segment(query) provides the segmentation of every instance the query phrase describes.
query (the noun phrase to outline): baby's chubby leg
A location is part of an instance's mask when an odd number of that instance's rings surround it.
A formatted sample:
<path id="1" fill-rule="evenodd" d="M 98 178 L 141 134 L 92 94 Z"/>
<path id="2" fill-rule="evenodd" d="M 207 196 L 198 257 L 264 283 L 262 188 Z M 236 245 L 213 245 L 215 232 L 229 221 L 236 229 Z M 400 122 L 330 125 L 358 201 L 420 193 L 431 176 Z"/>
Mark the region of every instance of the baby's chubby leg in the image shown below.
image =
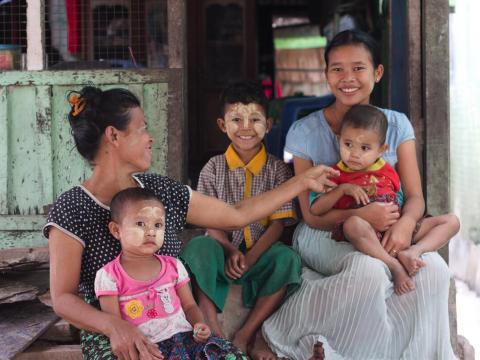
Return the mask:
<path id="1" fill-rule="evenodd" d="M 421 267 L 425 266 L 425 263 L 419 257 L 424 253 L 438 250 L 446 244 L 458 231 L 460 227 L 460 222 L 456 215 L 452 214 L 448 214 L 444 215 L 432 217 L 423 219 L 420 227 L 413 239 L 413 245 L 409 248 L 402 251 L 398 254 L 398 258 L 411 277 L 415 275 Z"/>
<path id="2" fill-rule="evenodd" d="M 357 216 L 353 216 L 344 221 L 343 229 L 345 236 L 355 248 L 365 254 L 378 259 L 384 262 L 390 270 L 392 274 L 396 293 L 400 295 L 411 291 L 415 289 L 415 285 L 403 267 L 397 259 L 389 255 L 382 246 L 373 228 L 368 222 Z"/>

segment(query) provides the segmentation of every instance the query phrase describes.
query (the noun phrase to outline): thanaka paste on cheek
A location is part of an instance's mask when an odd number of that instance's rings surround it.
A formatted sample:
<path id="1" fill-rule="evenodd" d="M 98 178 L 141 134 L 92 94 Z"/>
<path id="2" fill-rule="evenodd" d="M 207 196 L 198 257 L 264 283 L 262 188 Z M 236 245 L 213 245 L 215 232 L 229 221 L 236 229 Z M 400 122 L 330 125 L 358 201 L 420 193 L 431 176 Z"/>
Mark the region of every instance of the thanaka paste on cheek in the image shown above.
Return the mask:
<path id="1" fill-rule="evenodd" d="M 165 227 L 157 228 L 155 227 L 155 223 L 161 219 L 162 224 L 165 225 L 165 212 L 163 208 L 159 207 L 154 207 L 148 206 L 141 209 L 138 213 L 139 216 L 145 219 L 145 223 L 147 224 L 147 235 L 151 235 L 155 234 L 155 243 L 160 246 L 163 244 L 164 236 L 164 231 Z"/>
<path id="2" fill-rule="evenodd" d="M 243 122 L 243 128 L 248 129 L 251 121 L 253 124 L 253 129 L 259 138 L 263 138 L 266 132 L 266 118 L 263 114 L 261 110 L 261 106 L 255 103 L 246 104 L 239 103 L 231 104 L 229 109 L 225 115 L 225 119 L 227 132 L 230 135 L 238 131 L 240 126 L 238 123 L 231 121 L 235 118 L 240 118 Z M 257 122 L 253 122 L 253 119 L 258 119 L 261 120 Z"/>
<path id="3" fill-rule="evenodd" d="M 135 225 L 125 227 L 123 240 L 129 242 L 133 246 L 141 246 L 145 241 L 147 235 L 151 236 L 150 240 L 155 242 L 155 243 L 159 248 L 163 245 L 165 228 L 163 225 L 161 228 L 156 228 L 155 224 L 160 221 L 164 226 L 165 222 L 165 212 L 163 208 L 146 206 L 139 211 L 138 210 L 137 217 L 143 219 L 147 227 L 142 228 Z"/>

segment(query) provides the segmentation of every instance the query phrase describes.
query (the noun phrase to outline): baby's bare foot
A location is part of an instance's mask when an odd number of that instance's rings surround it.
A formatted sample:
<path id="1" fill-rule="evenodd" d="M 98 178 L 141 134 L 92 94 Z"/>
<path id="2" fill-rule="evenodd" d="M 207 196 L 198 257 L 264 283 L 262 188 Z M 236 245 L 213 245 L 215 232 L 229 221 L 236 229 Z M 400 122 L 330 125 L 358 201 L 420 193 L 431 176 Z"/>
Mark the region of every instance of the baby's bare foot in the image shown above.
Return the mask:
<path id="1" fill-rule="evenodd" d="M 411 247 L 407 249 L 402 251 L 398 255 L 398 259 L 405 269 L 407 271 L 408 275 L 413 276 L 417 274 L 420 268 L 424 267 L 427 264 L 422 260 L 420 259 L 419 254 Z"/>
<path id="2" fill-rule="evenodd" d="M 402 265 L 398 262 L 395 263 L 397 264 L 390 269 L 392 273 L 393 277 L 395 292 L 399 295 L 405 294 L 415 289 L 415 286 L 412 280 L 406 272 Z"/>

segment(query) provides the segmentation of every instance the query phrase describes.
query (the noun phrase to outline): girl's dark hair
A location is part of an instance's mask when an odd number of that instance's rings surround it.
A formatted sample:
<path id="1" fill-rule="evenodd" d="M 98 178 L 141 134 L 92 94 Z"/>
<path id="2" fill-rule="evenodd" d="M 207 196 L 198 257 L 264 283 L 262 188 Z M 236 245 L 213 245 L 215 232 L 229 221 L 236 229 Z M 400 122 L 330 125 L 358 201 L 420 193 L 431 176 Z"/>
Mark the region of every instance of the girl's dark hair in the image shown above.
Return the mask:
<path id="1" fill-rule="evenodd" d="M 90 86 L 85 86 L 79 93 L 71 91 L 69 97 L 76 94 L 82 105 L 77 107 L 73 106 L 68 115 L 68 119 L 71 127 L 71 131 L 78 151 L 89 162 L 93 161 L 98 151 L 101 137 L 108 126 L 112 126 L 119 130 L 125 130 L 129 124 L 130 118 L 130 110 L 136 107 L 140 107 L 140 102 L 137 97 L 128 90 L 117 88 L 104 91 L 96 87 Z"/>
<path id="2" fill-rule="evenodd" d="M 347 45 L 360 45 L 364 47 L 370 54 L 375 68 L 381 64 L 379 46 L 375 39 L 368 34 L 364 32 L 357 30 L 350 29 L 352 30 L 346 30 L 336 34 L 334 38 L 330 41 L 326 48 L 324 55 L 326 65 L 328 66 L 329 62 L 329 56 L 332 50 L 339 47 Z"/>
<path id="3" fill-rule="evenodd" d="M 221 95 L 220 100 L 220 114 L 223 119 L 225 112 L 225 106 L 228 104 L 241 103 L 246 105 L 251 103 L 255 103 L 261 106 L 264 110 L 266 116 L 268 112 L 268 100 L 260 83 L 255 81 L 245 81 L 241 82 L 238 82 L 231 84 L 225 88 Z"/>
<path id="4" fill-rule="evenodd" d="M 125 205 L 130 202 L 134 202 L 151 200 L 158 201 L 163 207 L 163 204 L 160 199 L 151 191 L 147 189 L 138 187 L 131 187 L 123 190 L 117 193 L 113 198 L 110 205 L 111 215 L 112 220 L 118 223 L 122 220 L 124 213 Z"/>
<path id="5" fill-rule="evenodd" d="M 386 135 L 388 127 L 388 122 L 384 113 L 375 107 L 370 105 L 353 105 L 343 117 L 340 132 L 346 127 L 356 128 L 357 129 L 372 130 L 378 133 L 380 146 L 384 144 L 386 140 Z"/>

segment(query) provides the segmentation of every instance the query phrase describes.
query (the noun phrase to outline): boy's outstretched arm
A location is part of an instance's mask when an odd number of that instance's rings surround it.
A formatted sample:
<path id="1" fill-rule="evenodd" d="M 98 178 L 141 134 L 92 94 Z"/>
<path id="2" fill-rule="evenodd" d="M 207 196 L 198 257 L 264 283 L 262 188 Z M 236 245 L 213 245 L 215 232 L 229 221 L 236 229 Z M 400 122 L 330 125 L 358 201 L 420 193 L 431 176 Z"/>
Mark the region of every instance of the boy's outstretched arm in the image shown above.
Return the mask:
<path id="1" fill-rule="evenodd" d="M 279 240 L 283 232 L 284 228 L 284 224 L 283 219 L 275 219 L 277 220 L 272 220 L 268 227 L 264 233 L 254 245 L 251 249 L 249 249 L 245 257 L 246 264 L 247 270 L 254 265 L 263 253 Z"/>
<path id="2" fill-rule="evenodd" d="M 335 183 L 328 178 L 340 175 L 338 171 L 326 166 L 319 165 L 309 169 L 303 173 L 290 179 L 274 189 L 255 196 L 245 199 L 234 205 L 230 205 L 218 199 L 201 194 L 195 191 L 192 192 L 187 214 L 187 222 L 207 228 L 220 228 L 226 230 L 231 230 L 238 229 L 269 215 L 302 192 L 308 189 L 319 192 L 323 192 L 326 187 L 336 187 Z"/>

